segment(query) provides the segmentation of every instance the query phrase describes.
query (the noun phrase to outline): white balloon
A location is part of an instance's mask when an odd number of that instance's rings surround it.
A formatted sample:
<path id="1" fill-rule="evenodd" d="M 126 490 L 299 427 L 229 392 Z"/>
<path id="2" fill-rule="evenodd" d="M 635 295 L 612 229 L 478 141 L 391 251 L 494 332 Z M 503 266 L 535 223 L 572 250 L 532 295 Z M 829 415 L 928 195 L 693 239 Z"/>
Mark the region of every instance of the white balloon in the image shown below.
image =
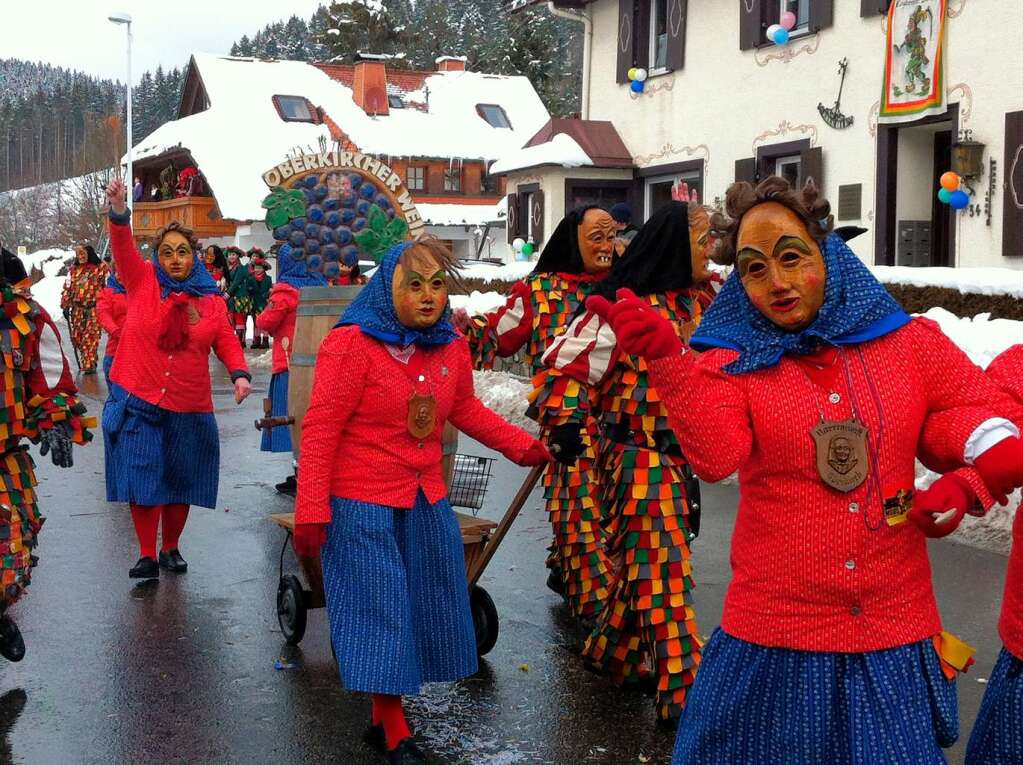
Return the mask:
<path id="1" fill-rule="evenodd" d="M 776 23 L 769 26 L 766 31 L 766 35 L 767 39 L 773 42 L 774 40 L 774 35 L 776 30 L 783 29 L 781 25 Z"/>
<path id="2" fill-rule="evenodd" d="M 648 77 L 648 71 L 640 67 L 636 72 L 635 80 L 637 81 L 644 82 Z"/>
<path id="3" fill-rule="evenodd" d="M 525 240 L 521 238 L 515 238 L 512 243 L 513 250 L 517 253 L 521 251 L 525 245 Z"/>

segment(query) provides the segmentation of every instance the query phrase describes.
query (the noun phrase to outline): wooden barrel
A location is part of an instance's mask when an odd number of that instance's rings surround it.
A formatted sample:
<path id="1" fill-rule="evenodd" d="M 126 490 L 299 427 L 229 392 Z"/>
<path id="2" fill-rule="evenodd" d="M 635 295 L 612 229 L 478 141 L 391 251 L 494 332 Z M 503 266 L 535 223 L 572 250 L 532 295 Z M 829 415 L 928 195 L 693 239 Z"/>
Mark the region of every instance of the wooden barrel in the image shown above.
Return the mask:
<path id="1" fill-rule="evenodd" d="M 301 289 L 294 342 L 289 352 L 290 358 L 288 395 L 289 413 L 295 417 L 295 423 L 291 426 L 293 451 L 296 461 L 299 455 L 303 419 L 309 404 L 317 353 L 324 338 L 334 326 L 345 309 L 354 299 L 362 289 L 361 285 L 331 287 L 310 287 Z"/>

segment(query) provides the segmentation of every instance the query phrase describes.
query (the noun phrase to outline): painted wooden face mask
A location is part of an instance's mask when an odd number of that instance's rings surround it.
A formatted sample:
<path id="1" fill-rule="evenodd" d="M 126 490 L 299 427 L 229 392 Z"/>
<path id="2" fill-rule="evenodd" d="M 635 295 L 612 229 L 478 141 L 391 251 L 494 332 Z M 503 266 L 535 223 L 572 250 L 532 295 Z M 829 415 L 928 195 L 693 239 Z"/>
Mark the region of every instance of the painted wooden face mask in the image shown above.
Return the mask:
<path id="1" fill-rule="evenodd" d="M 804 222 L 794 211 L 778 202 L 765 202 L 754 207 L 742 218 L 737 239 L 737 266 L 742 284 L 752 304 L 770 321 L 783 330 L 797 332 L 807 328 L 816 318 L 825 298 L 826 269 L 819 246 L 810 234 Z"/>
<path id="2" fill-rule="evenodd" d="M 597 208 L 586 211 L 577 231 L 579 249 L 583 262 L 585 274 L 597 274 L 606 271 L 611 267 L 616 233 L 614 220 L 608 212 Z"/>
<path id="3" fill-rule="evenodd" d="M 439 321 L 447 304 L 448 298 L 447 274 L 432 256 L 416 247 L 412 247 L 407 253 L 408 257 L 404 258 L 405 263 L 399 262 L 396 267 L 392 279 L 392 293 L 396 315 L 401 324 L 410 329 L 427 329 Z"/>
<path id="4" fill-rule="evenodd" d="M 711 279 L 712 273 L 709 268 L 710 256 L 715 241 L 711 234 L 711 228 L 709 216 L 706 211 L 702 209 L 694 215 L 690 213 L 689 233 L 691 257 L 692 261 L 692 284 L 702 284 Z"/>

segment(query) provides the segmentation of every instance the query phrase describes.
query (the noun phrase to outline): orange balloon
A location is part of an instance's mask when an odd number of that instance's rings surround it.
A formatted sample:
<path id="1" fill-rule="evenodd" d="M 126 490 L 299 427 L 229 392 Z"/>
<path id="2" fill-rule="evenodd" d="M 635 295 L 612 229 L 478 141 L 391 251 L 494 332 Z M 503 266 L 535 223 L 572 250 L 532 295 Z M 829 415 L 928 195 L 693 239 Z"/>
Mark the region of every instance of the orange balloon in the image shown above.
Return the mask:
<path id="1" fill-rule="evenodd" d="M 960 185 L 960 177 L 953 171 L 947 171 L 940 176 L 940 184 L 942 187 L 950 192 L 957 190 Z"/>

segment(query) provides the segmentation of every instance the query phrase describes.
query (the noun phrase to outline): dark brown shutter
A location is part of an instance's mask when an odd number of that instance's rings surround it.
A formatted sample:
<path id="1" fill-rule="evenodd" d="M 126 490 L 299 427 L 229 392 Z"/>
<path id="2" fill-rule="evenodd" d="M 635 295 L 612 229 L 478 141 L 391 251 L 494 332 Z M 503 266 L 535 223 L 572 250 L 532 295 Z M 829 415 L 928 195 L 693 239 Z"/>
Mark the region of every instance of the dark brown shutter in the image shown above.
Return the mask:
<path id="1" fill-rule="evenodd" d="M 629 83 L 628 70 L 634 66 L 636 30 L 636 23 L 635 0 L 619 0 L 619 6 L 617 54 L 617 83 Z"/>
<path id="2" fill-rule="evenodd" d="M 833 0 L 810 0 L 808 27 L 810 32 L 816 32 L 833 25 Z"/>
<path id="3" fill-rule="evenodd" d="M 667 69 L 672 70 L 681 70 L 684 66 L 687 14 L 687 0 L 667 0 Z"/>
<path id="4" fill-rule="evenodd" d="M 538 247 L 544 239 L 544 193 L 541 191 L 535 191 L 530 196 L 530 213 L 532 225 L 532 238 L 534 245 Z"/>
<path id="5" fill-rule="evenodd" d="M 762 7 L 762 0 L 738 0 L 740 15 L 739 46 L 741 50 L 751 50 L 763 42 Z"/>
<path id="6" fill-rule="evenodd" d="M 507 196 L 507 213 L 506 217 L 507 235 L 507 242 L 511 243 L 517 238 L 519 225 L 518 194 L 510 192 Z"/>
<path id="7" fill-rule="evenodd" d="M 735 161 L 735 182 L 745 181 L 755 185 L 757 181 L 757 161 L 755 157 L 740 159 Z"/>
<path id="8" fill-rule="evenodd" d="M 889 6 L 890 0 L 861 0 L 861 17 L 874 17 L 872 16 L 887 14 Z"/>
<path id="9" fill-rule="evenodd" d="M 1023 110 L 1005 114 L 1005 138 L 1003 212 L 1003 238 L 1002 253 L 1004 257 L 1023 257 Z"/>
<path id="10" fill-rule="evenodd" d="M 823 166 L 822 149 L 819 147 L 806 149 L 800 152 L 800 167 L 801 171 L 800 184 L 805 183 L 808 178 L 813 178 L 817 188 L 821 191 L 821 195 L 825 197 L 824 190 Z"/>

